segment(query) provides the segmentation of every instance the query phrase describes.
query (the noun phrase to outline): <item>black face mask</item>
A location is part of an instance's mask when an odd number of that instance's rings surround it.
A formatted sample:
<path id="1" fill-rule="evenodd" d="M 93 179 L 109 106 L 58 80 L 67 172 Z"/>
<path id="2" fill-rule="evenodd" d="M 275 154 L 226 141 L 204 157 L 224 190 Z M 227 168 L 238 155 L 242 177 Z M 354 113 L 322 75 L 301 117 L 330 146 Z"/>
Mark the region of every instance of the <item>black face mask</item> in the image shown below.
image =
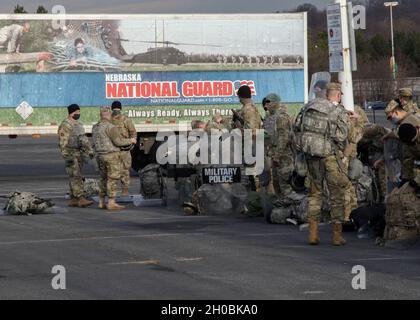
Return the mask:
<path id="1" fill-rule="evenodd" d="M 121 114 L 121 110 L 113 110 L 112 113 L 113 116 L 116 116 Z"/>
<path id="2" fill-rule="evenodd" d="M 75 120 L 79 120 L 80 118 L 80 114 L 76 114 L 71 117 Z"/>

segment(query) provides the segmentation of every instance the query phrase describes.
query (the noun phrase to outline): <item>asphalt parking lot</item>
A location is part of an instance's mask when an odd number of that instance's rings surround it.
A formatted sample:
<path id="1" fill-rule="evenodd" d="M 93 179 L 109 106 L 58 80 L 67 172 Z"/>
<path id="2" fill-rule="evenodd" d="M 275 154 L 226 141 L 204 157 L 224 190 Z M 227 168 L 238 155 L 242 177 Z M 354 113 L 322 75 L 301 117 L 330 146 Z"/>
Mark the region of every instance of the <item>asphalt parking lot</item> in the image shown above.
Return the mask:
<path id="1" fill-rule="evenodd" d="M 376 247 L 373 240 L 359 240 L 354 233 L 344 234 L 349 244 L 339 248 L 331 246 L 330 226 L 321 227 L 321 245 L 315 248 L 306 244 L 307 233 L 293 226 L 267 225 L 262 218 L 249 218 L 242 216 L 185 216 L 175 200 L 177 195 L 173 186 L 169 190 L 170 199 L 168 207 L 142 208 L 131 206 L 122 211 L 112 213 L 94 208 L 66 208 L 67 181 L 55 138 L 33 139 L 25 136 L 14 140 L 0 137 L 0 195 L 4 196 L 15 190 L 34 192 L 43 197 L 50 198 L 61 208 L 57 214 L 25 216 L 0 216 L 0 299 L 245 299 L 418 299 L 420 295 L 420 246 L 400 247 Z M 51 284 L 54 276 L 51 272 L 55 265 L 62 265 L 66 271 L 66 290 L 54 290 Z M 352 267 L 362 265 L 366 271 L 366 290 L 352 289 Z M 138 192 L 139 185 L 137 178 L 133 176 L 131 193 Z M 85 171 L 87 176 L 95 176 L 95 171 L 91 168 Z M 4 205 L 5 199 L 0 198 L 0 207 Z"/>

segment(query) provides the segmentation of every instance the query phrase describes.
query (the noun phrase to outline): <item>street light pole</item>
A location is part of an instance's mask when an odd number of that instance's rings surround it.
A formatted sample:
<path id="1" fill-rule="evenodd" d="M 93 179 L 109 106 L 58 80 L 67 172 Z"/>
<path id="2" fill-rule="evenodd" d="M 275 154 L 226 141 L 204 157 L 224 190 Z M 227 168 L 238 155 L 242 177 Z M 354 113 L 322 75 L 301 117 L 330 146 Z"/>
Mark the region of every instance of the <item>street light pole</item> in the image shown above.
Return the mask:
<path id="1" fill-rule="evenodd" d="M 395 60 L 395 55 L 394 38 L 394 34 L 393 17 L 393 7 L 391 4 L 390 9 L 390 13 L 391 29 L 391 35 L 392 51 L 392 56 Z"/>
<path id="2" fill-rule="evenodd" d="M 395 54 L 394 39 L 394 35 L 393 16 L 393 7 L 397 6 L 400 4 L 397 2 L 385 2 L 384 5 L 385 7 L 389 7 L 390 9 L 391 32 L 391 36 L 392 52 L 391 61 L 392 71 L 394 82 L 396 79 L 396 69 Z"/>

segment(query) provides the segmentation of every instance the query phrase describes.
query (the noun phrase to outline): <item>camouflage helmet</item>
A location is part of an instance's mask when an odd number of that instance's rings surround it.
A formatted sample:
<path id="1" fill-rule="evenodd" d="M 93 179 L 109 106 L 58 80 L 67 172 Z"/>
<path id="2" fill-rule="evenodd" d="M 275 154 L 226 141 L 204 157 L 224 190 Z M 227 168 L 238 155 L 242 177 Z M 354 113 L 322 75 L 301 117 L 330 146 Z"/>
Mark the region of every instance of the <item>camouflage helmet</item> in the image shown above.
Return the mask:
<path id="1" fill-rule="evenodd" d="M 281 100 L 280 96 L 274 93 L 271 93 L 269 94 L 264 98 L 266 103 L 272 102 L 273 103 L 280 103 L 281 101 Z"/>
<path id="2" fill-rule="evenodd" d="M 399 102 L 396 100 L 391 100 L 388 104 L 384 111 L 386 115 L 388 115 L 392 112 L 398 107 L 400 106 Z"/>
<path id="3" fill-rule="evenodd" d="M 108 106 L 104 106 L 100 108 L 100 113 L 112 113 L 112 111 L 110 107 Z"/>
<path id="4" fill-rule="evenodd" d="M 399 97 L 410 98 L 414 97 L 413 96 L 413 92 L 411 88 L 400 88 L 398 91 Z"/>
<path id="5" fill-rule="evenodd" d="M 340 83 L 336 83 L 332 82 L 326 85 L 326 89 L 329 91 L 338 91 L 342 92 L 342 85 Z"/>

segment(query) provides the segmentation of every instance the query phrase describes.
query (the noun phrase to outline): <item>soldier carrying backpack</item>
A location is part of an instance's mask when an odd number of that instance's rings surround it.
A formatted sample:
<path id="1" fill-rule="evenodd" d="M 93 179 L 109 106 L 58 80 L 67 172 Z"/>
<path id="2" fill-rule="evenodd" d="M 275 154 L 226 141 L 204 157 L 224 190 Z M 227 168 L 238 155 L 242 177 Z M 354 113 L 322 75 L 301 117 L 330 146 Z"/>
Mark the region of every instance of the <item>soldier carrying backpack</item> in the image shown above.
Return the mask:
<path id="1" fill-rule="evenodd" d="M 347 112 L 341 104 L 341 85 L 337 83 L 330 83 L 327 87 L 327 99 L 317 98 L 304 106 L 297 117 L 294 128 L 297 151 L 304 154 L 308 169 L 308 175 L 311 182 L 309 190 L 308 218 L 309 226 L 309 244 L 314 245 L 319 244 L 318 224 L 320 217 L 323 196 L 325 192 L 323 186 L 325 182 L 328 190 L 331 208 L 331 220 L 333 224 L 333 245 L 341 246 L 346 243 L 342 236 L 342 224 L 344 220 L 344 210 L 345 188 L 349 181 L 346 172 L 346 158 L 342 155 L 347 143 L 348 131 L 348 119 Z"/>

